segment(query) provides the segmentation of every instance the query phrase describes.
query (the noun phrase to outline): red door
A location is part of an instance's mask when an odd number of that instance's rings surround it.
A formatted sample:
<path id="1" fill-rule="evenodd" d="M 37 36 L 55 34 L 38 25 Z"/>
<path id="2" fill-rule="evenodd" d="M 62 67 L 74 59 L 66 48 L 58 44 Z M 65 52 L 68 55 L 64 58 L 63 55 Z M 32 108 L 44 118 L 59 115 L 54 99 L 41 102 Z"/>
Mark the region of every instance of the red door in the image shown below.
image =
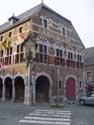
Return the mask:
<path id="1" fill-rule="evenodd" d="M 75 84 L 75 80 L 73 78 L 69 78 L 66 83 L 66 95 L 67 99 L 74 100 L 76 96 L 75 93 L 76 88 L 75 90 L 76 87 Z"/>

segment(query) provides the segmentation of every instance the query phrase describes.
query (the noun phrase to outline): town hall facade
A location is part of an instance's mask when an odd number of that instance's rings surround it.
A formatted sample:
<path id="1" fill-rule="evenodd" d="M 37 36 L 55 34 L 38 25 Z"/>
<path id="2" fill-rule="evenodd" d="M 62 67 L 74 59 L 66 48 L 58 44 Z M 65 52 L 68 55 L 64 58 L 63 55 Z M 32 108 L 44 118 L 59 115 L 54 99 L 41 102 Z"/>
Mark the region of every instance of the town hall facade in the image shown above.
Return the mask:
<path id="1" fill-rule="evenodd" d="M 61 102 L 65 100 L 77 100 L 80 95 L 83 91 L 84 86 L 83 79 L 83 57 L 82 53 L 84 46 L 70 20 L 67 19 L 57 13 L 43 3 L 25 12 L 18 16 L 14 16 L 10 17 L 6 23 L 0 26 L 0 100 L 2 101 L 9 100 L 14 102 L 19 101 L 23 101 L 23 103 L 28 105 L 33 103 L 34 104 L 40 102 L 55 102 L 57 98 Z M 31 58 L 27 57 L 30 55 L 29 50 L 32 51 Z M 33 52 L 34 46 L 32 43 L 37 46 Z M 35 56 L 33 58 L 32 52 Z M 29 58 L 31 61 L 27 62 Z"/>

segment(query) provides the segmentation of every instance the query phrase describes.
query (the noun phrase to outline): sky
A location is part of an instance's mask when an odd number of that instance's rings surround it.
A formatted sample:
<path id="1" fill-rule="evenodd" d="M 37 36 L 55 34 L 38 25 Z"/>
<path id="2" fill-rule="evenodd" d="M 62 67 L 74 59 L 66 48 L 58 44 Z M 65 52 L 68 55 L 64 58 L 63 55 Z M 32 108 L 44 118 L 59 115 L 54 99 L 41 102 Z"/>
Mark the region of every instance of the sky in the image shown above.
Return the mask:
<path id="1" fill-rule="evenodd" d="M 93 31 L 94 23 L 94 0 L 44 0 L 44 3 L 55 11 L 71 21 L 77 32 L 79 36 L 86 48 L 94 46 L 94 29 Z M 4 0 L 0 1 L 0 25 L 1 25 L 7 21 L 9 17 L 10 17 L 14 14 L 16 16 L 35 6 L 41 3 L 42 0 Z"/>

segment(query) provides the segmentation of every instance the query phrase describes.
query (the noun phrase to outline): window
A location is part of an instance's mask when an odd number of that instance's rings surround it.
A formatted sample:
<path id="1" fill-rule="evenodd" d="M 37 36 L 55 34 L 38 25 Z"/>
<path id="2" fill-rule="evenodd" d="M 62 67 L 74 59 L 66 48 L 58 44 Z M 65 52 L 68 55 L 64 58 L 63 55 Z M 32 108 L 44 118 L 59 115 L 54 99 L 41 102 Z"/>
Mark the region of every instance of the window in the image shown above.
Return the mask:
<path id="1" fill-rule="evenodd" d="M 76 54 L 74 54 L 74 60 L 76 60 Z"/>
<path id="2" fill-rule="evenodd" d="M 23 28 L 21 26 L 19 29 L 19 33 L 22 33 Z"/>
<path id="3" fill-rule="evenodd" d="M 92 73 L 91 72 L 87 72 L 87 80 L 91 81 L 92 79 Z"/>
<path id="4" fill-rule="evenodd" d="M 80 81 L 79 84 L 79 88 L 82 88 L 82 81 Z"/>
<path id="5" fill-rule="evenodd" d="M 15 58 L 15 63 L 25 62 L 24 61 L 24 57 L 23 46 L 21 45 L 17 45 L 16 53 Z"/>
<path id="6" fill-rule="evenodd" d="M 21 52 L 20 51 L 20 45 L 17 45 L 17 53 Z"/>
<path id="7" fill-rule="evenodd" d="M 47 20 L 45 19 L 44 18 L 43 23 L 45 28 L 47 28 Z"/>
<path id="8" fill-rule="evenodd" d="M 0 50 L 0 63 L 2 63 L 3 51 L 4 50 Z"/>
<path id="9" fill-rule="evenodd" d="M 68 52 L 68 59 L 73 59 L 73 54 L 70 52 Z"/>
<path id="10" fill-rule="evenodd" d="M 62 83 L 60 79 L 58 82 L 58 89 L 61 89 L 62 87 Z"/>
<path id="11" fill-rule="evenodd" d="M 39 44 L 39 62 L 43 63 L 47 63 L 47 46 L 45 45 Z"/>
<path id="12" fill-rule="evenodd" d="M 5 65 L 7 65 L 11 64 L 12 51 L 12 47 L 8 48 L 7 48 L 5 60 Z"/>
<path id="13" fill-rule="evenodd" d="M 1 36 L 0 39 L 0 41 L 3 41 L 3 36 Z"/>
<path id="14" fill-rule="evenodd" d="M 77 61 L 81 62 L 82 60 L 82 59 L 81 55 L 77 55 Z"/>
<path id="15" fill-rule="evenodd" d="M 9 37 L 13 36 L 12 35 L 12 32 L 9 32 Z"/>
<path id="16" fill-rule="evenodd" d="M 58 65 L 62 65 L 63 52 L 61 49 L 56 49 L 56 58 L 57 62 L 56 60 L 57 64 Z"/>
<path id="17" fill-rule="evenodd" d="M 62 28 L 63 34 L 64 36 L 65 34 L 65 28 Z"/>

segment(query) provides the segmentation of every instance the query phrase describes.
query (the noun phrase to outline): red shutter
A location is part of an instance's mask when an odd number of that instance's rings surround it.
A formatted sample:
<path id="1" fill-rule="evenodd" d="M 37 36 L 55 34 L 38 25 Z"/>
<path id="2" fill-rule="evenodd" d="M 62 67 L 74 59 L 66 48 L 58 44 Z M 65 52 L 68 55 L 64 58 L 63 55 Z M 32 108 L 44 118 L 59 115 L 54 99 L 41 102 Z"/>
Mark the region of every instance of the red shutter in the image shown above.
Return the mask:
<path id="1" fill-rule="evenodd" d="M 66 62 L 64 58 L 62 60 L 63 66 L 65 66 Z"/>
<path id="2" fill-rule="evenodd" d="M 48 54 L 47 59 L 47 63 L 50 64 L 50 56 Z"/>
<path id="3" fill-rule="evenodd" d="M 55 65 L 58 65 L 58 59 L 59 58 L 55 57 Z"/>
<path id="4" fill-rule="evenodd" d="M 69 68 L 70 66 L 70 60 L 67 60 L 66 63 Z"/>
<path id="5" fill-rule="evenodd" d="M 73 61 L 73 68 L 75 68 L 75 61 Z"/>
<path id="6" fill-rule="evenodd" d="M 77 62 L 77 68 L 79 68 L 79 64 L 81 63 Z"/>

